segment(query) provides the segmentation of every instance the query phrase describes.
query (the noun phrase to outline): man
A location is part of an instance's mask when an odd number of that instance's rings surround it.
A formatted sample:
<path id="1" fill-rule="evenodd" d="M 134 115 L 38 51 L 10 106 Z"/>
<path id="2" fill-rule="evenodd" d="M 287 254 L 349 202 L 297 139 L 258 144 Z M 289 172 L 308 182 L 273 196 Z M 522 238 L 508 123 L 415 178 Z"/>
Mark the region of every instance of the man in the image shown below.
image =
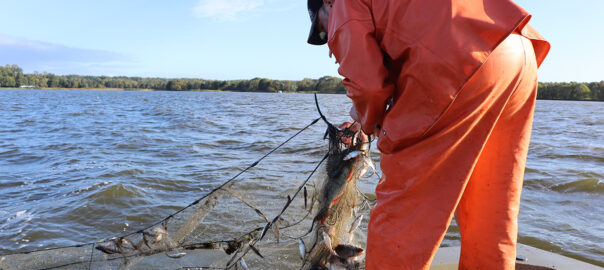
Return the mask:
<path id="1" fill-rule="evenodd" d="M 331 52 L 340 64 L 338 71 L 345 78 L 343 82 L 353 103 L 350 114 L 364 133 L 377 135 L 383 176 L 376 188 L 377 203 L 372 211 L 369 225 L 366 264 L 367 269 L 428 269 L 434 255 L 454 214 L 460 229 L 462 246 L 459 269 L 514 269 L 516 248 L 518 208 L 535 102 L 537 83 L 537 69 L 549 51 L 549 45 L 528 23 L 531 15 L 509 0 L 307 0 L 312 22 L 308 43 L 318 45 L 328 43 Z"/>

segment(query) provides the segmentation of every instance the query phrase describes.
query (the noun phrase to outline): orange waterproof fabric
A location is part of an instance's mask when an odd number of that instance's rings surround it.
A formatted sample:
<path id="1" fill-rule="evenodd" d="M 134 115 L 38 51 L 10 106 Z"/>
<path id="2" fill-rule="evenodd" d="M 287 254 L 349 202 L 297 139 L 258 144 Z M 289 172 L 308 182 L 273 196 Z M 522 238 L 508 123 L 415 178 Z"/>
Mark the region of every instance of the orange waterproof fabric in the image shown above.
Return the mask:
<path id="1" fill-rule="evenodd" d="M 378 146 L 382 152 L 390 153 L 421 138 L 452 101 L 459 90 L 484 62 L 495 47 L 516 29 L 534 42 L 538 64 L 542 62 L 549 49 L 549 44 L 531 27 L 527 25 L 530 15 L 511 1 L 506 0 L 339 0 L 334 2 L 329 19 L 329 48 L 340 64 L 339 73 L 345 77 L 343 84 L 348 88 L 347 94 L 352 100 L 363 129 L 367 133 L 372 133 L 377 126 L 381 126 L 380 138 Z"/>
<path id="2" fill-rule="evenodd" d="M 535 102 L 537 82 L 537 67 L 530 40 L 513 33 L 498 47 L 487 61 L 460 91 L 450 107 L 439 119 L 422 140 L 392 154 L 381 154 L 381 167 L 384 175 L 376 189 L 378 202 L 372 211 L 369 225 L 367 255 L 367 269 L 427 269 L 443 237 L 456 208 L 462 239 L 461 269 L 514 269 L 518 208 Z"/>
<path id="3" fill-rule="evenodd" d="M 381 162 L 383 177 L 376 189 L 378 203 L 372 211 L 369 225 L 366 269 L 427 269 L 456 210 L 462 238 L 461 269 L 514 269 L 518 207 L 535 101 L 537 82 L 537 69 L 549 51 L 549 44 L 527 23 L 531 15 L 509 0 L 336 0 L 331 11 L 329 25 L 329 48 L 340 64 L 339 73 L 345 77 L 344 83 L 353 102 L 353 110 L 366 134 L 379 129 L 378 147 L 382 153 Z"/>

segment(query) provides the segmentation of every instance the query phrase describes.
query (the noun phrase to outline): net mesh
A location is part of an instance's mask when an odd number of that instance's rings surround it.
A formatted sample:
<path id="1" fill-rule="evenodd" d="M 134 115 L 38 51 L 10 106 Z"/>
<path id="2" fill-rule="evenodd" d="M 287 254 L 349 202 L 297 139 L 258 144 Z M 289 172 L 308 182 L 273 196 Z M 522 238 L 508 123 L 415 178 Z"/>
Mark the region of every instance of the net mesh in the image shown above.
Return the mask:
<path id="1" fill-rule="evenodd" d="M 284 178 L 277 182 L 265 183 L 256 181 L 258 174 L 279 173 L 275 166 L 283 168 L 296 161 L 277 155 L 270 156 L 278 147 L 232 178 L 182 209 L 146 228 L 110 238 L 101 239 L 93 243 L 13 254 L 0 255 L 0 269 L 247 269 L 295 269 L 308 268 L 315 253 L 326 247 L 321 236 L 321 223 L 315 220 L 322 194 L 328 179 L 325 158 L 309 168 L 301 169 L 306 175 L 298 179 Z M 357 189 L 356 182 L 347 186 L 353 196 L 342 199 L 343 203 L 355 202 L 347 207 L 334 208 L 326 222 L 333 224 L 342 211 L 353 212 L 355 217 L 362 215 L 368 216 L 372 201 Z M 338 238 L 337 242 L 349 242 L 361 247 L 365 245 L 366 220 L 359 227 L 350 233 L 351 237 L 347 241 Z M 266 201 L 267 193 L 283 192 L 284 188 L 286 193 L 275 196 L 283 199 Z M 281 146 L 318 121 L 317 119 L 284 142 Z M 354 220 L 348 218 L 347 225 L 337 230 L 348 231 Z M 258 165 L 266 157 L 270 167 Z M 327 145 L 322 145 L 320 151 L 327 152 Z M 299 170 L 305 166 L 293 164 Z M 286 149 L 282 155 L 287 155 Z"/>

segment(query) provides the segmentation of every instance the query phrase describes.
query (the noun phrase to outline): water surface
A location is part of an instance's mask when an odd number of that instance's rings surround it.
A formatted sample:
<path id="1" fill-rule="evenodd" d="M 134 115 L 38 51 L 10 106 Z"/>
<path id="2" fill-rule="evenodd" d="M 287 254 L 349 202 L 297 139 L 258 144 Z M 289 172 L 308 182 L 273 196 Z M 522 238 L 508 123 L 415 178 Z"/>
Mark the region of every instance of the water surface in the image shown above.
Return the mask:
<path id="1" fill-rule="evenodd" d="M 84 243 L 142 228 L 166 216 L 204 194 L 238 172 L 317 117 L 312 94 L 294 94 L 189 92 L 165 92 L 30 90 L 0 90 L 0 253 L 5 253 Z M 538 101 L 520 212 L 520 242 L 604 266 L 604 141 L 604 103 L 590 102 Z M 319 122 L 273 155 L 258 168 L 243 177 L 249 194 L 266 202 L 266 207 L 282 205 L 284 194 L 294 189 L 309 173 L 325 151 L 322 135 L 326 126 Z M 335 123 L 345 121 L 350 102 L 344 95 L 319 95 L 323 110 Z M 454 227 L 442 243 L 446 246 L 459 245 L 459 237 Z M 362 179 L 361 189 L 369 194 L 374 191 L 376 178 Z M 217 224 L 223 224 L 230 216 L 226 215 L 217 218 Z M 235 220 L 233 225 L 245 227 L 245 220 Z M 374 152 L 374 159 L 378 161 L 378 153 Z"/>

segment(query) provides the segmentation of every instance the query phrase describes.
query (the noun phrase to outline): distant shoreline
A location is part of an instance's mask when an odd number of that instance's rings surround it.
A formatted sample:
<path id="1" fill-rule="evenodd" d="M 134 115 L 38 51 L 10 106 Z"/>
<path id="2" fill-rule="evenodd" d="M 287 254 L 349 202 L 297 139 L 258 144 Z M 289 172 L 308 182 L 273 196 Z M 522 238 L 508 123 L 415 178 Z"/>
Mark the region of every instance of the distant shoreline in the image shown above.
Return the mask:
<path id="1" fill-rule="evenodd" d="M 246 91 L 242 91 L 220 90 L 205 89 L 185 90 L 179 90 L 179 91 L 163 89 L 140 89 L 118 88 L 62 88 L 58 87 L 50 88 L 29 88 L 7 87 L 0 87 L 0 89 L 15 90 L 20 90 L 24 91 L 31 90 L 74 90 L 91 91 L 89 90 L 98 91 L 159 91 L 182 92 L 246 92 Z M 289 92 L 282 92 L 285 93 L 291 93 Z"/>
<path id="2" fill-rule="evenodd" d="M 0 88 L 8 88 L 17 89 L 22 86 L 27 88 L 69 90 L 98 90 L 151 91 L 200 91 L 231 92 L 263 92 L 343 94 L 348 92 L 341 78 L 329 76 L 325 76 L 318 79 L 306 78 L 302 80 L 274 80 L 266 78 L 255 78 L 248 80 L 209 80 L 194 78 L 160 78 L 113 76 L 56 75 L 49 73 L 41 73 L 25 74 L 19 66 L 15 65 L 0 66 Z M 598 82 L 587 82 L 539 83 L 537 99 L 548 100 L 567 100 L 604 101 L 604 81 Z"/>
<path id="3" fill-rule="evenodd" d="M 272 92 L 266 91 L 249 91 L 227 90 L 205 89 L 177 90 L 159 89 L 147 89 L 115 88 L 63 88 L 59 87 L 51 88 L 30 88 L 8 87 L 0 87 L 0 89 L 15 90 L 20 90 L 24 91 L 31 90 L 74 90 L 91 91 L 89 90 L 98 91 L 157 91 L 180 92 L 237 92 L 260 93 L 291 93 L 312 94 L 316 93 L 325 94 L 335 94 L 333 93 L 322 93 L 318 91 L 306 91 L 302 92 L 290 91 Z M 337 94 L 346 94 L 344 93 L 334 93 Z"/>
<path id="4" fill-rule="evenodd" d="M 116 88 L 64 88 L 58 87 L 48 88 L 50 87 L 42 88 L 30 88 L 10 87 L 0 87 L 0 89 L 6 89 L 21 90 L 25 91 L 30 90 L 92 90 L 113 91 L 157 91 L 154 89 L 136 89 Z"/>

